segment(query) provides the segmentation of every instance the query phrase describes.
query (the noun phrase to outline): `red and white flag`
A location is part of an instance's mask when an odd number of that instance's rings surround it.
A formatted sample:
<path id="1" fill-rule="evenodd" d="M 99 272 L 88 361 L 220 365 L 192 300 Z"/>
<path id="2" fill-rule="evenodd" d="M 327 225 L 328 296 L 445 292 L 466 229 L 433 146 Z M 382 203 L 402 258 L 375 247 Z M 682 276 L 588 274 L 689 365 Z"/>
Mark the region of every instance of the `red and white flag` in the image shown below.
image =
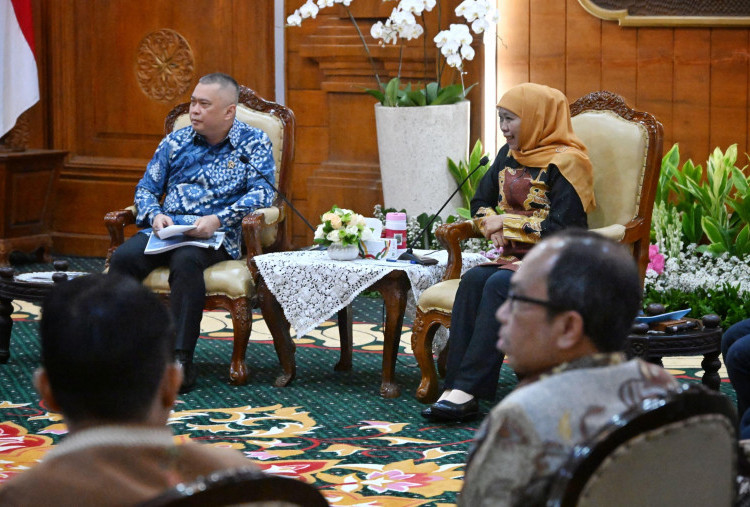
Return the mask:
<path id="1" fill-rule="evenodd" d="M 39 100 L 39 91 L 37 67 L 34 55 L 35 49 L 34 45 L 31 0 L 0 0 L 0 70 L 0 136 L 6 134 L 15 124 L 19 116 Z"/>

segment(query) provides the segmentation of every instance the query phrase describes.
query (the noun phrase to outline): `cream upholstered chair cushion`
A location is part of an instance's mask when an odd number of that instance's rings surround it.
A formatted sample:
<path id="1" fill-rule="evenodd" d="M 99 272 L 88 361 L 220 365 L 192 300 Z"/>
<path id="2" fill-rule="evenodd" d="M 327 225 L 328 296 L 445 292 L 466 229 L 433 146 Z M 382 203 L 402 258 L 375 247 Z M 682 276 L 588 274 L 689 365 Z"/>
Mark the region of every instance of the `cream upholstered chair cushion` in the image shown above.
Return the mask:
<path id="1" fill-rule="evenodd" d="M 578 500 L 577 507 L 649 505 L 670 506 L 702 505 L 733 506 L 736 456 L 733 426 L 726 417 L 716 414 L 707 414 L 676 422 L 641 434 L 622 445 L 606 458 L 586 484 Z"/>
<path id="2" fill-rule="evenodd" d="M 229 260 L 220 262 L 205 269 L 203 274 L 207 295 L 225 295 L 233 299 L 254 294 L 255 288 L 245 260 Z M 159 267 L 151 272 L 144 280 L 143 284 L 155 292 L 165 294 L 170 292 L 168 279 L 170 270 L 166 267 Z"/>
<path id="3" fill-rule="evenodd" d="M 572 124 L 577 136 L 581 139 L 588 149 L 594 172 L 594 193 L 598 206 L 588 214 L 588 224 L 590 229 L 616 241 L 622 240 L 625 233 L 625 224 L 637 216 L 639 208 L 648 151 L 648 134 L 641 124 L 629 121 L 611 111 L 589 110 L 572 117 Z"/>
<path id="4" fill-rule="evenodd" d="M 423 312 L 427 312 L 432 310 L 436 310 L 450 313 L 454 302 L 460 279 L 449 279 L 451 280 L 442 281 L 426 289 L 420 296 L 418 302 L 418 308 Z"/>
<path id="5" fill-rule="evenodd" d="M 245 258 L 237 260 L 228 260 L 217 263 L 204 270 L 204 280 L 207 295 L 225 295 L 233 299 L 255 294 L 255 289 L 250 272 Z M 170 294 L 169 280 L 169 267 L 163 266 L 155 269 L 143 280 L 143 284 L 151 290 L 157 293 L 164 294 Z M 131 206 L 125 209 L 131 209 L 134 215 L 136 211 L 135 206 Z"/>
<path id="6" fill-rule="evenodd" d="M 733 402 L 723 395 L 700 384 L 683 384 L 675 391 L 634 402 L 629 409 L 613 417 L 570 450 L 567 459 L 555 469 L 547 490 L 547 505 L 606 506 L 655 505 L 662 506 L 709 505 L 734 506 L 739 448 L 736 435 L 737 413 Z"/>

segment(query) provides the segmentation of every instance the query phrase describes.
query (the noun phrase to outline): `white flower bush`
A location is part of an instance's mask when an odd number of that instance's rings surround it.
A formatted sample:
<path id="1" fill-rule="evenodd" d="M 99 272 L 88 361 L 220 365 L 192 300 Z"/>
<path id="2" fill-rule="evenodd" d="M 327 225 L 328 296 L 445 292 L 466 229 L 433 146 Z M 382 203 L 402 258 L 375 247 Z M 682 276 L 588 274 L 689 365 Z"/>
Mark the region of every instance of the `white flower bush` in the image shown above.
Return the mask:
<path id="1" fill-rule="evenodd" d="M 370 33 L 381 44 L 394 44 L 400 40 L 411 40 L 420 37 L 424 32 L 424 27 L 418 22 L 417 17 L 421 17 L 425 12 L 431 12 L 441 0 L 400 0 L 386 20 L 376 22 L 372 27 Z M 472 60 L 475 53 L 471 46 L 473 39 L 468 24 L 452 24 L 448 30 L 441 31 L 434 37 L 434 41 L 444 57 L 448 65 L 462 70 L 464 60 Z M 481 34 L 499 20 L 499 13 L 490 0 L 464 0 L 455 10 L 456 15 L 465 19 L 475 34 Z M 304 19 L 316 17 L 320 9 L 340 4 L 347 8 L 351 5 L 352 0 L 308 0 L 286 19 L 289 26 L 300 26 Z"/>
<path id="2" fill-rule="evenodd" d="M 647 290 L 652 289 L 659 292 L 665 292 L 672 289 L 687 293 L 691 293 L 701 289 L 712 288 L 716 289 L 727 283 L 738 288 L 739 296 L 745 296 L 750 295 L 750 266 L 740 258 L 726 254 L 715 256 L 709 253 L 701 253 L 697 251 L 697 245 L 690 243 L 683 252 L 670 256 L 665 252 L 665 264 L 664 271 L 659 275 L 652 269 L 647 270 L 645 285 Z"/>
<path id="3" fill-rule="evenodd" d="M 461 68 L 463 64 L 463 60 L 473 60 L 475 52 L 471 46 L 473 38 L 467 25 L 459 24 L 451 24 L 449 30 L 444 30 L 438 33 L 434 40 L 441 53 L 446 59 L 446 63 L 451 67 Z"/>

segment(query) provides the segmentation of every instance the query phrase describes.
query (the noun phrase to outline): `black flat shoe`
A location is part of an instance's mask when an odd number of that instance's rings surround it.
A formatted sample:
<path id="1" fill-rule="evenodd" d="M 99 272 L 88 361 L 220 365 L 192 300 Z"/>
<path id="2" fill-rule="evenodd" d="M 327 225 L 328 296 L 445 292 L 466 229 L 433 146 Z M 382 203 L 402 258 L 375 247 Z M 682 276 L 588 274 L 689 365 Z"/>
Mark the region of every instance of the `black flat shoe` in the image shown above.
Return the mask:
<path id="1" fill-rule="evenodd" d="M 176 358 L 182 367 L 183 373 L 183 380 L 179 390 L 180 395 L 190 392 L 195 386 L 197 378 L 197 370 L 192 360 L 192 355 L 184 351 L 176 351 Z"/>
<path id="2" fill-rule="evenodd" d="M 439 422 L 464 421 L 468 421 L 477 418 L 479 415 L 478 400 L 475 398 L 465 403 L 458 404 L 445 400 L 441 400 L 422 410 L 421 415 L 430 420 Z"/>
<path id="3" fill-rule="evenodd" d="M 196 384 L 197 376 L 197 371 L 194 364 L 190 361 L 182 364 L 183 368 L 183 381 L 181 385 L 179 390 L 179 394 L 184 394 L 192 391 Z"/>

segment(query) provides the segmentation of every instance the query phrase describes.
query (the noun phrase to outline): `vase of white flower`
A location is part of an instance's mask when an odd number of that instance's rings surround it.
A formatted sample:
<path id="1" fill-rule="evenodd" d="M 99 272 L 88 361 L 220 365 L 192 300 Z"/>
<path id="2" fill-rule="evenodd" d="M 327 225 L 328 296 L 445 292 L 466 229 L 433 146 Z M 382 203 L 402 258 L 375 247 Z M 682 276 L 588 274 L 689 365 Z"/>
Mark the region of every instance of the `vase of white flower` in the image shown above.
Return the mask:
<path id="1" fill-rule="evenodd" d="M 377 87 L 365 91 L 378 99 L 375 112 L 384 201 L 386 207 L 404 208 L 411 214 L 433 208 L 435 196 L 448 195 L 456 188 L 448 169 L 446 159 L 461 160 L 467 158 L 469 143 L 469 103 L 464 99 L 471 86 L 465 87 L 463 62 L 474 58 L 473 39 L 498 22 L 498 13 L 494 0 L 463 0 L 454 10 L 457 22 L 451 18 L 447 30 L 438 22 L 438 32 L 428 34 L 425 13 L 435 11 L 439 20 L 446 18 L 441 12 L 441 0 L 399 0 L 386 20 L 372 23 L 369 35 L 382 46 L 400 44 L 402 59 L 406 41 L 423 37 L 425 69 L 434 57 L 428 55 L 428 41 L 432 40 L 439 51 L 431 83 L 401 83 L 402 60 L 398 65 L 398 74 L 388 80 L 379 74 L 394 66 L 377 64 L 365 38 L 349 8 L 353 0 L 307 0 L 286 19 L 289 26 L 300 26 L 304 19 L 316 17 L 320 9 L 338 5 L 346 11 L 359 37 L 373 72 Z M 449 67 L 453 68 L 460 82 L 446 85 L 443 73 Z M 463 203 L 458 195 L 443 215 L 450 214 Z"/>
<path id="2" fill-rule="evenodd" d="M 373 230 L 366 226 L 366 222 L 363 216 L 347 209 L 338 208 L 335 204 L 330 210 L 321 216 L 321 223 L 315 231 L 314 242 L 320 244 L 328 246 L 328 256 L 335 260 L 352 260 L 359 255 L 359 242 L 373 239 Z"/>

